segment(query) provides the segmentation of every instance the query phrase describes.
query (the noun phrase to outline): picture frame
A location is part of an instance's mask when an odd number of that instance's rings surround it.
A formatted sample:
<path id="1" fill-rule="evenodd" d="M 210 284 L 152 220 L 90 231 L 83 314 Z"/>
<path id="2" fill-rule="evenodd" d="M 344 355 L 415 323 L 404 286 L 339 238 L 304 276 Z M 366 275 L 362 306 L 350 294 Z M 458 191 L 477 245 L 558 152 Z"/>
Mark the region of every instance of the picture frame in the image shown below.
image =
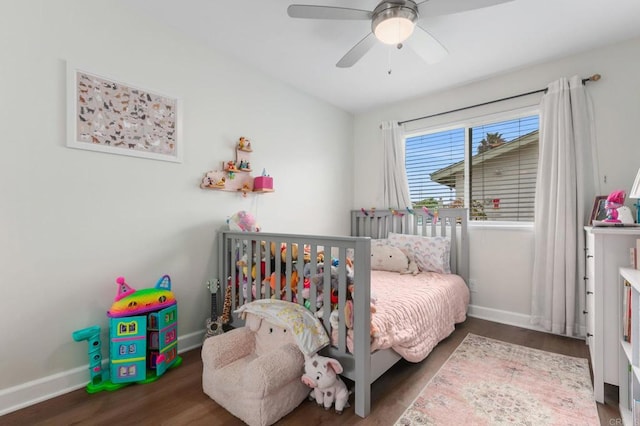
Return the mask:
<path id="1" fill-rule="evenodd" d="M 600 195 L 595 197 L 590 218 L 589 225 L 592 226 L 595 221 L 603 221 L 606 217 L 606 210 L 605 206 L 608 196 L 606 195 Z"/>
<path id="2" fill-rule="evenodd" d="M 181 135 L 181 119 L 182 107 L 180 99 L 157 91 L 140 87 L 106 75 L 90 71 L 86 68 L 67 62 L 67 147 L 172 162 L 182 162 L 183 150 Z"/>

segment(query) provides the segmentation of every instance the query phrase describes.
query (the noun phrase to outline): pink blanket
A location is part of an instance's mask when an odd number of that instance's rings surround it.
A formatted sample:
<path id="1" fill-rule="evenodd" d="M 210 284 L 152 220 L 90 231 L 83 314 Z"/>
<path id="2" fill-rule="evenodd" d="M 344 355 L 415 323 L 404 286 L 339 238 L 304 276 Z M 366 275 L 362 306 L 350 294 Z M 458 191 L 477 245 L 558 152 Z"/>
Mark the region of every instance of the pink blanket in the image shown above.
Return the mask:
<path id="1" fill-rule="evenodd" d="M 376 299 L 376 312 L 372 316 L 372 321 L 375 332 L 372 339 L 371 350 L 391 348 L 409 362 L 418 362 L 424 359 L 438 343 L 454 331 L 454 325 L 465 320 L 470 296 L 468 288 L 463 279 L 457 275 L 423 272 L 415 276 L 383 271 L 371 271 L 372 294 Z M 349 335 L 347 346 L 352 350 L 352 341 Z"/>

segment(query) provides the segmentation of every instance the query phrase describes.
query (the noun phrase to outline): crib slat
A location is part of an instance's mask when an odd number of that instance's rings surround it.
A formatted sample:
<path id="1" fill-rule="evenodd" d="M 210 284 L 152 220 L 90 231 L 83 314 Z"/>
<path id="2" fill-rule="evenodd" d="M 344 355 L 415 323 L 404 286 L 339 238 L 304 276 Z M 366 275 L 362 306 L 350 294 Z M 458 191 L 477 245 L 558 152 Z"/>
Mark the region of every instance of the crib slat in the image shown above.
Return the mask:
<path id="1" fill-rule="evenodd" d="M 354 277 L 357 283 L 354 289 L 354 355 L 356 359 L 354 376 L 356 384 L 355 395 L 355 406 L 356 414 L 365 418 L 370 412 L 370 385 L 369 378 L 371 373 L 370 326 L 371 319 L 370 312 L 370 281 L 371 259 L 369 254 L 371 249 L 371 239 L 358 239 L 355 244 L 354 263 Z"/>

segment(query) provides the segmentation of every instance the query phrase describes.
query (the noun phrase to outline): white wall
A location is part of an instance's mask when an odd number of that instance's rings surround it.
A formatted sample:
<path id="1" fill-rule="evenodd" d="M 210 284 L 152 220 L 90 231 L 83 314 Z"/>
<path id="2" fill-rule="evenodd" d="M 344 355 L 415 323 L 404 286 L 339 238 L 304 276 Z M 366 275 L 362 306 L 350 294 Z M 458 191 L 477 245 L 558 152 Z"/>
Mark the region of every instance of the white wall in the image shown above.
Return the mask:
<path id="1" fill-rule="evenodd" d="M 103 344 L 107 326 L 106 312 L 116 293 L 115 277 L 123 275 L 134 288 L 152 287 L 161 275 L 170 274 L 179 307 L 179 335 L 200 343 L 209 306 L 209 294 L 203 283 L 215 276 L 215 232 L 230 215 L 243 208 L 254 213 L 265 231 L 346 235 L 349 230 L 348 210 L 352 203 L 352 159 L 353 116 L 293 89 L 120 7 L 118 3 L 76 0 L 7 0 L 0 2 L 0 146 L 0 268 L 2 287 L 0 333 L 0 413 L 46 392 L 56 393 L 61 383 L 72 386 L 88 382 L 86 343 L 75 343 L 70 336 L 74 330 L 97 324 L 103 327 Z M 66 60 L 127 82 L 179 97 L 183 103 L 183 127 L 184 161 L 180 164 L 66 148 Z M 240 135 L 251 138 L 253 146 L 252 163 L 260 172 L 264 166 L 275 179 L 276 193 L 247 196 L 199 189 L 203 173 L 234 157 L 234 145 Z M 76 381 L 63 379 L 70 370 L 77 371 Z"/>
<path id="2" fill-rule="evenodd" d="M 601 81 L 587 84 L 594 104 L 597 147 L 600 169 L 601 195 L 616 189 L 629 190 L 640 165 L 640 151 L 636 127 L 640 113 L 640 38 L 521 70 L 454 89 L 377 109 L 356 116 L 355 133 L 355 207 L 381 206 L 380 174 L 374 171 L 381 158 L 378 124 L 386 120 L 406 120 L 544 88 L 550 82 L 564 76 L 578 75 L 586 77 L 599 72 L 602 76 Z M 473 226 L 470 231 L 470 247 L 471 255 L 470 276 L 477 286 L 472 295 L 471 314 L 527 326 L 529 320 L 533 246 L 533 228 L 501 229 Z M 465 111 L 411 123 L 406 125 L 407 132 L 471 118 L 536 105 L 542 95 L 534 95 Z"/>

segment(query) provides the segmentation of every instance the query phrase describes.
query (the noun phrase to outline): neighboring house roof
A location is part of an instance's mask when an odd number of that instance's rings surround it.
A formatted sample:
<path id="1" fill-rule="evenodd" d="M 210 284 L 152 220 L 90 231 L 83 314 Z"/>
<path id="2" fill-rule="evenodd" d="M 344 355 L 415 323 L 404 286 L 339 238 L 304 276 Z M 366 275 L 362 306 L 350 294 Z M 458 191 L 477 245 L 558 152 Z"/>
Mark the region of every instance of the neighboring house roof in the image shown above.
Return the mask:
<path id="1" fill-rule="evenodd" d="M 506 154 L 516 149 L 521 148 L 527 145 L 538 141 L 540 131 L 536 130 L 518 138 L 494 148 L 488 150 L 483 153 L 472 156 L 472 165 L 475 166 L 484 162 Z M 430 174 L 431 181 L 436 182 L 451 187 L 455 187 L 455 180 L 450 178 L 457 173 L 464 172 L 464 160 L 436 171 Z"/>

